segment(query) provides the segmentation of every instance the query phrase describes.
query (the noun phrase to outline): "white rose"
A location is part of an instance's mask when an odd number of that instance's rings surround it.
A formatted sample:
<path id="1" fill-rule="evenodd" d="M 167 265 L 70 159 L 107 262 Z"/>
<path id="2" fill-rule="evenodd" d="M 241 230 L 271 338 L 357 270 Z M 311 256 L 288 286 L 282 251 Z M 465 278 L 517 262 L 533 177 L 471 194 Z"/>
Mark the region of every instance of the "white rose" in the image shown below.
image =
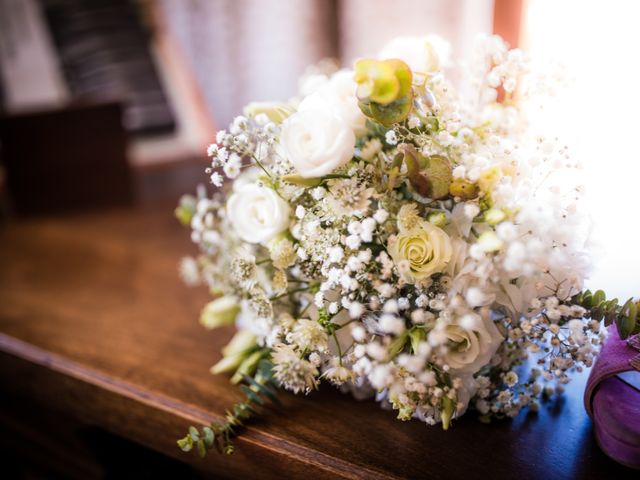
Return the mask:
<path id="1" fill-rule="evenodd" d="M 336 115 L 341 118 L 350 125 L 356 136 L 361 136 L 366 133 L 366 118 L 358 106 L 358 101 L 355 93 L 357 85 L 353 79 L 354 72 L 350 70 L 341 70 L 333 75 L 328 82 L 327 82 L 314 93 L 306 97 L 299 105 L 298 111 L 325 109 L 329 109 Z"/>
<path id="2" fill-rule="evenodd" d="M 429 35 L 422 37 L 398 37 L 389 42 L 382 50 L 379 55 L 379 59 L 399 59 L 408 64 L 412 71 L 423 73 L 434 73 L 441 70 L 447 65 L 449 58 L 451 48 L 448 42 L 436 35 Z"/>
<path id="3" fill-rule="evenodd" d="M 315 108 L 297 112 L 283 122 L 280 140 L 283 151 L 286 157 L 293 165 L 301 176 L 307 178 L 321 177 L 330 173 L 337 168 L 345 164 L 352 158 L 355 144 L 355 135 L 350 125 L 327 108 Z"/>
<path id="4" fill-rule="evenodd" d="M 236 233 L 243 240 L 250 243 L 265 243 L 289 227 L 290 219 L 290 206 L 270 188 L 254 183 L 246 183 L 234 189 L 234 193 L 230 196 L 227 202 L 227 214 Z"/>
<path id="5" fill-rule="evenodd" d="M 446 325 L 441 333 L 445 336 L 449 344 L 443 355 L 443 359 L 451 368 L 455 372 L 474 374 L 488 364 L 502 342 L 503 338 L 491 318 L 481 316 L 475 313 L 466 313 L 455 323 Z"/>

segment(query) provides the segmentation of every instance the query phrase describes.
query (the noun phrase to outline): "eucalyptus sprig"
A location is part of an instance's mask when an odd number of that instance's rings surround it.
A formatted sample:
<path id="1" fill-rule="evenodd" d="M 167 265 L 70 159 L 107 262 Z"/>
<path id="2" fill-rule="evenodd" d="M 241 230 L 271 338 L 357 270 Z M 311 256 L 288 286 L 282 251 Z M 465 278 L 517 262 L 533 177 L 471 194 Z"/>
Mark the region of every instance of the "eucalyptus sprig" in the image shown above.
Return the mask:
<path id="1" fill-rule="evenodd" d="M 639 303 L 632 298 L 626 301 L 623 305 L 619 305 L 617 298 L 607 300 L 605 292 L 601 290 L 597 290 L 594 294 L 590 290 L 586 290 L 572 297 L 573 302 L 581 306 L 587 310 L 586 317 L 599 321 L 604 320 L 605 325 L 608 326 L 615 322 L 619 334 L 622 339 L 625 339 L 632 335 L 640 332 L 640 318 L 638 318 Z"/>
<path id="2" fill-rule="evenodd" d="M 266 359 L 262 359 L 259 363 L 254 377 L 244 374 L 239 388 L 246 396 L 246 400 L 235 404 L 231 409 L 225 412 L 225 421 L 213 423 L 200 429 L 190 425 L 187 435 L 176 442 L 183 452 L 189 452 L 195 447 L 200 457 L 204 458 L 209 450 L 215 448 L 219 453 L 232 454 L 235 450 L 233 439 L 248 420 L 260 414 L 255 407 L 265 405 L 267 399 L 276 405 L 280 404 L 277 394 L 278 386 L 272 374 L 272 363 Z"/>

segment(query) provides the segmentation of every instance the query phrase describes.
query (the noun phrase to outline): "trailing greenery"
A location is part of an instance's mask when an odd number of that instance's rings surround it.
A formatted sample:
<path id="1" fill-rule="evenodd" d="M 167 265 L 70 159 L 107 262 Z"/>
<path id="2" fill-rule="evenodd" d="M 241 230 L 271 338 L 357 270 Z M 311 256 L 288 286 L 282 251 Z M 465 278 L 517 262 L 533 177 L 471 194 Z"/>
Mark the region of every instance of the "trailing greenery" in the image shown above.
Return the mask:
<path id="1" fill-rule="evenodd" d="M 632 297 L 623 304 L 619 306 L 617 297 L 607 301 L 605 291 L 599 290 L 593 293 L 587 289 L 573 298 L 573 302 L 581 306 L 587 310 L 586 317 L 599 321 L 604 320 L 605 325 L 608 326 L 615 322 L 619 334 L 622 339 L 625 339 L 632 335 L 640 332 L 640 318 L 638 318 L 639 302 L 635 302 Z"/>
<path id="2" fill-rule="evenodd" d="M 267 399 L 278 406 L 277 390 L 278 386 L 272 374 L 272 365 L 269 360 L 264 359 L 259 362 L 255 376 L 243 375 L 240 388 L 246 396 L 246 400 L 235 404 L 231 409 L 225 412 L 225 422 L 213 423 L 200 429 L 190 425 L 187 435 L 176 442 L 183 452 L 188 452 L 195 448 L 200 457 L 205 457 L 208 451 L 214 448 L 220 453 L 232 454 L 234 450 L 233 438 L 238 434 L 238 430 L 251 418 L 259 414 L 255 407 L 265 405 Z"/>

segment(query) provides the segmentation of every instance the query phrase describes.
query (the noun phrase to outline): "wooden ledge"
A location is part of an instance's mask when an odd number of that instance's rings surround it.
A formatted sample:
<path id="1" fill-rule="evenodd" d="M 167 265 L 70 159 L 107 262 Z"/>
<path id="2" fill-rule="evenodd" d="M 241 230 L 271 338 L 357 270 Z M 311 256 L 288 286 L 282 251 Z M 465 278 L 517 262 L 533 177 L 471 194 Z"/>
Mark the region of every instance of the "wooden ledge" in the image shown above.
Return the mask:
<path id="1" fill-rule="evenodd" d="M 197 323 L 198 312 L 207 300 L 205 289 L 187 289 L 177 277 L 179 258 L 195 250 L 168 210 L 160 210 L 119 210 L 97 215 L 85 214 L 18 222 L 0 229 L 0 397 L 11 400 L 11 422 L 26 421 L 35 408 L 43 418 L 59 418 L 100 428 L 190 465 L 202 474 L 225 478 L 466 478 L 489 476 L 493 478 L 600 478 L 606 474 L 622 478 L 633 473 L 609 460 L 597 448 L 581 400 L 585 374 L 572 383 L 562 401 L 543 406 L 538 416 L 523 414 L 513 420 L 484 425 L 471 414 L 455 423 L 449 432 L 417 422 L 401 422 L 371 401 L 359 402 L 327 386 L 306 398 L 283 394 L 283 408 L 266 410 L 264 418 L 251 423 L 236 443 L 236 453 L 231 456 L 209 455 L 205 460 L 180 452 L 175 443 L 191 424 L 205 424 L 221 418 L 222 412 L 242 396 L 223 376 L 211 376 L 207 369 L 219 359 L 219 351 L 232 335 L 231 328 L 207 333 Z M 55 441 L 57 431 L 53 427 L 48 432 Z"/>

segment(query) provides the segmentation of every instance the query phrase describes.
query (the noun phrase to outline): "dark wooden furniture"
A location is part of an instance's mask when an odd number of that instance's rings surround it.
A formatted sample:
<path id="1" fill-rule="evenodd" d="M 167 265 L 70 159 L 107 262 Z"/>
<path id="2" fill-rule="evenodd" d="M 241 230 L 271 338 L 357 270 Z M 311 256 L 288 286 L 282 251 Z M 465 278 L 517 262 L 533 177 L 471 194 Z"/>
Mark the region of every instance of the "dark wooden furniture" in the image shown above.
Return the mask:
<path id="1" fill-rule="evenodd" d="M 16 476 L 28 462 L 41 462 L 33 468 L 81 478 L 126 478 L 126 473 L 113 474 L 114 463 L 124 462 L 130 475 L 154 472 L 182 478 L 208 474 L 221 478 L 523 478 L 637 478 L 637 473 L 611 462 L 597 447 L 581 399 L 585 376 L 572 383 L 562 401 L 544 405 L 538 416 L 524 414 L 513 420 L 483 425 L 471 413 L 446 432 L 415 421 L 401 422 L 371 401 L 359 402 L 327 385 L 305 399 L 283 394 L 283 408 L 268 410 L 263 419 L 252 423 L 238 440 L 234 456 L 211 455 L 204 460 L 178 451 L 175 441 L 191 423 L 204 424 L 215 419 L 240 396 L 225 376 L 211 376 L 207 370 L 219 357 L 220 347 L 229 339 L 232 330 L 205 332 L 196 321 L 200 309 L 208 297 L 204 289 L 188 289 L 179 282 L 176 266 L 181 256 L 193 250 L 186 232 L 173 220 L 170 208 L 127 210 L 20 221 L 0 228 L 0 422 L 3 465 L 13 465 Z"/>
<path id="2" fill-rule="evenodd" d="M 128 164 L 126 150 L 127 141 L 122 123 L 121 105 L 115 103 L 77 105 L 64 109 L 0 117 L 0 131 L 1 159 L 6 169 L 6 179 L 12 210 L 21 215 L 38 214 L 114 206 L 130 205 L 133 201 L 131 170 Z"/>

